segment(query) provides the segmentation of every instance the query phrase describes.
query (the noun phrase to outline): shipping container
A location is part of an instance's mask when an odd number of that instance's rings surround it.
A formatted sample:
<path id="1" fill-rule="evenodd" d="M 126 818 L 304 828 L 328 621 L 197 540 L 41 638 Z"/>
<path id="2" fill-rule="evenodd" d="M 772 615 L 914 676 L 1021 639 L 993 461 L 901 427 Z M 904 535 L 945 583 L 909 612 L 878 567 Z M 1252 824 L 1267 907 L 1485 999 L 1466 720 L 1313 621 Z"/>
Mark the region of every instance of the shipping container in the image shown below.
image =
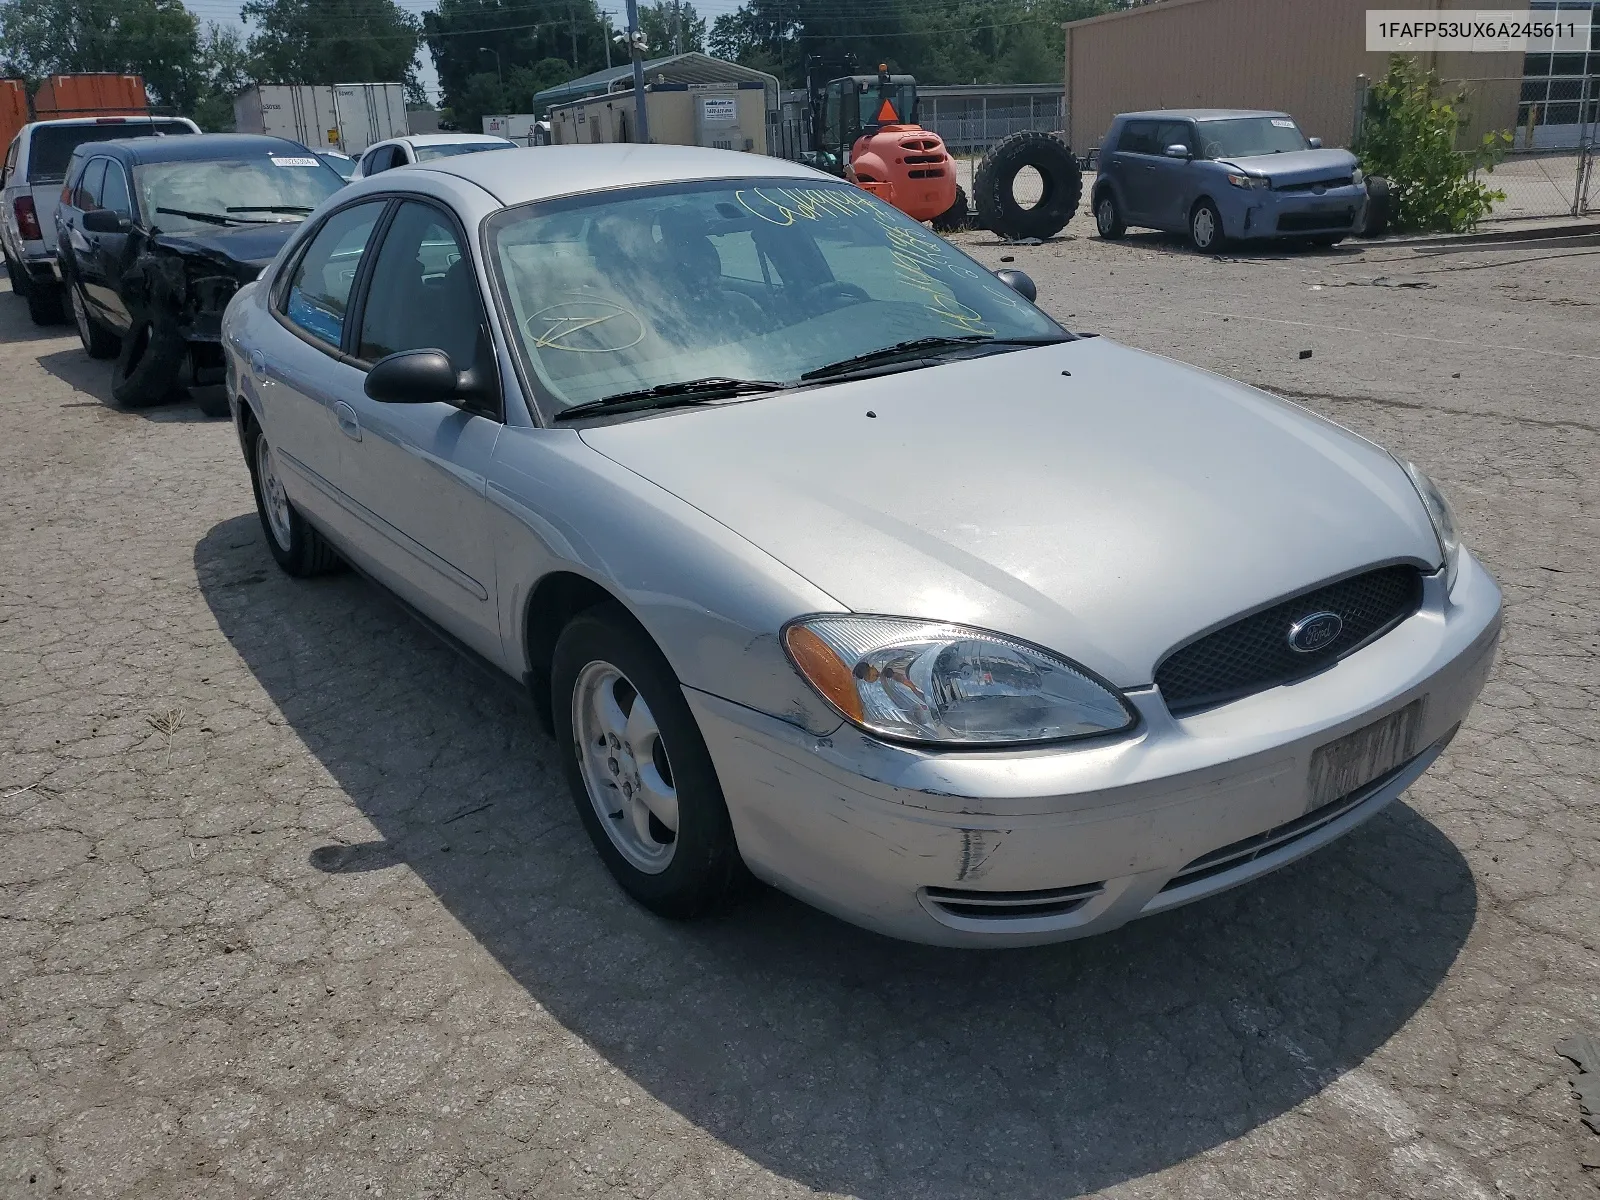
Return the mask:
<path id="1" fill-rule="evenodd" d="M 59 75 L 48 77 L 35 93 L 33 99 L 34 120 L 42 120 L 103 115 L 134 115 L 146 113 L 149 106 L 143 80 L 139 75 L 96 73 L 91 74 Z"/>
<path id="2" fill-rule="evenodd" d="M 367 84 L 309 85 L 265 84 L 250 86 L 235 99 L 235 119 L 237 132 L 263 134 L 287 138 L 317 150 L 335 150 L 355 157 L 374 142 L 408 134 L 403 84 Z"/>
<path id="3" fill-rule="evenodd" d="M 342 139 L 339 149 L 352 156 L 358 155 L 373 143 L 410 134 L 403 84 L 397 83 L 351 83 L 334 85 Z"/>
<path id="4" fill-rule="evenodd" d="M 2 156 L 20 128 L 29 121 L 28 101 L 24 81 L 15 79 L 2 79 L 0 83 L 0 156 Z"/>

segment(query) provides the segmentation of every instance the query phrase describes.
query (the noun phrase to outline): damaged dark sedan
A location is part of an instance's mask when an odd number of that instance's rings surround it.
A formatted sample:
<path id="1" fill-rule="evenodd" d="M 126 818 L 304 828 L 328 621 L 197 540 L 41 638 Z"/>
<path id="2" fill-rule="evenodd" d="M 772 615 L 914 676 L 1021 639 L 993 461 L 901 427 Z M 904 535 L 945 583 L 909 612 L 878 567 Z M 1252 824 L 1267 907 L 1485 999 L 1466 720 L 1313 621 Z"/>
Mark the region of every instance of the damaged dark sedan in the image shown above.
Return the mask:
<path id="1" fill-rule="evenodd" d="M 115 360 L 112 395 L 124 407 L 142 407 L 180 396 L 188 387 L 203 388 L 224 382 L 219 322 L 237 288 L 255 279 L 303 220 L 324 199 L 341 188 L 345 181 L 310 151 L 297 143 L 266 136 L 220 134 L 108 141 L 80 146 L 69 165 L 57 218 L 62 277 L 80 338 L 90 357 Z M 208 404 L 209 392 L 201 391 L 201 408 L 210 415 L 226 415 L 225 397 Z"/>

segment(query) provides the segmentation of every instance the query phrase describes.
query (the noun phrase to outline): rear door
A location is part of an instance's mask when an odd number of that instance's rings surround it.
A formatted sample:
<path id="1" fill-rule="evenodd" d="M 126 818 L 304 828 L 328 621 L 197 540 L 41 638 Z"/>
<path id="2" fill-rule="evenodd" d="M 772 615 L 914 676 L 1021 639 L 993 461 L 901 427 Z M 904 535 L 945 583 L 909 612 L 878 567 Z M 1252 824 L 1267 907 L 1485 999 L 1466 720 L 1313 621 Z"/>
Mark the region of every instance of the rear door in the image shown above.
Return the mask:
<path id="1" fill-rule="evenodd" d="M 99 197 L 104 178 L 106 159 L 102 156 L 92 156 L 78 166 L 76 160 L 69 165 L 65 185 L 61 188 L 54 223 L 60 236 L 66 240 L 72 269 L 82 283 L 86 300 L 95 310 L 103 307 L 97 298 L 102 291 L 96 253 L 98 237 L 82 230 L 82 215 L 99 207 Z"/>
<path id="2" fill-rule="evenodd" d="M 351 295 L 389 201 L 380 197 L 330 213 L 275 286 L 271 301 L 278 334 L 251 355 L 250 367 L 262 399 L 264 428 L 277 458 L 289 468 L 283 475 L 296 503 L 340 533 L 348 529 L 340 474 L 340 446 L 332 412 L 335 396 L 360 387 L 362 374 L 342 352 Z"/>
<path id="3" fill-rule="evenodd" d="M 467 644 L 496 662 L 501 656 L 493 551 L 486 509 L 486 473 L 502 426 L 499 410 L 470 411 L 447 403 L 409 404 L 380 403 L 366 396 L 360 374 L 342 375 L 335 407 L 344 465 L 341 474 L 366 524 L 360 546 L 370 567 L 395 591 Z M 416 198 L 401 200 L 379 246 L 358 312 L 359 336 L 346 344 L 363 366 L 405 349 L 443 349 L 457 370 L 495 371 L 484 310 L 465 232 L 443 208 Z"/>
<path id="4" fill-rule="evenodd" d="M 1128 122 L 1118 142 L 1114 157 L 1116 161 L 1116 178 L 1120 181 L 1127 221 L 1138 224 L 1149 224 L 1151 220 L 1152 187 L 1156 156 L 1156 122 L 1148 120 L 1133 120 Z"/>

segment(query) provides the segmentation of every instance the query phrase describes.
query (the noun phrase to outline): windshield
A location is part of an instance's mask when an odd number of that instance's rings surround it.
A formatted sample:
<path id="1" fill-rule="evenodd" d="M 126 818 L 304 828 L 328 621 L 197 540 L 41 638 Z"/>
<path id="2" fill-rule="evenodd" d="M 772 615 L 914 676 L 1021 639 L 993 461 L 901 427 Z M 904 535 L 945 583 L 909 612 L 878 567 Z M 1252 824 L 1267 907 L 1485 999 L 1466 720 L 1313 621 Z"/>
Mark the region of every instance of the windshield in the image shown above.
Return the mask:
<path id="1" fill-rule="evenodd" d="M 356 165 L 354 160 L 344 156 L 318 153 L 317 157 L 331 169 L 339 174 L 341 178 L 348 181 L 352 178 Z"/>
<path id="2" fill-rule="evenodd" d="M 134 178 L 144 225 L 169 233 L 191 233 L 233 224 L 302 220 L 317 204 L 344 186 L 342 178 L 313 155 L 305 153 L 263 155 L 247 159 L 202 161 L 189 160 L 135 165 Z"/>
<path id="3" fill-rule="evenodd" d="M 859 120 L 862 127 L 880 124 L 880 116 L 884 119 L 882 123 L 910 123 L 916 119 L 916 86 L 909 83 L 890 86 L 881 90 L 877 82 L 873 81 L 866 90 L 858 93 Z M 892 114 L 883 112 L 881 107 L 886 100 L 891 106 Z"/>
<path id="4" fill-rule="evenodd" d="M 414 149 L 418 162 L 424 162 L 440 158 L 485 151 L 514 148 L 514 143 L 507 142 L 474 142 L 419 146 Z"/>
<path id="5" fill-rule="evenodd" d="M 1202 157 L 1213 159 L 1245 157 L 1306 150 L 1306 140 L 1293 120 L 1286 117 L 1269 117 L 1263 116 L 1200 122 L 1198 128 Z"/>
<path id="6" fill-rule="evenodd" d="M 77 147 L 86 143 L 159 135 L 185 135 L 194 132 L 186 122 L 175 120 L 129 118 L 105 123 L 38 126 L 31 132 L 28 161 L 28 183 L 62 182 L 72 153 Z"/>
<path id="7" fill-rule="evenodd" d="M 519 333 L 521 353 L 557 405 L 563 408 L 626 392 L 715 376 L 792 383 L 815 369 L 920 337 L 1062 339 L 1071 336 L 978 264 L 890 206 L 849 185 L 781 180 L 670 185 L 512 208 L 491 218 L 489 233 L 504 305 Z"/>

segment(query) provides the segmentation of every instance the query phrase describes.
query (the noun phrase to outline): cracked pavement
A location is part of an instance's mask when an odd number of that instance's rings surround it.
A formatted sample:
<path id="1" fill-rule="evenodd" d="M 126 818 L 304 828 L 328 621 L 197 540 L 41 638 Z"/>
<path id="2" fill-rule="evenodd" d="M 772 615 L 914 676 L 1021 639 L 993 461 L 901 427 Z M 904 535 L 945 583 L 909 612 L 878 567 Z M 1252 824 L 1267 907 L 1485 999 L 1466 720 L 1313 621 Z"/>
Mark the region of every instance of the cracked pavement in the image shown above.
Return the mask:
<path id="1" fill-rule="evenodd" d="M 1022 952 L 953 952 L 886 942 L 764 890 L 728 916 L 683 926 L 650 917 L 613 886 L 582 833 L 547 742 L 515 687 L 442 647 L 359 577 L 290 581 L 267 555 L 233 431 L 187 404 L 134 413 L 111 406 L 107 365 L 88 361 L 68 327 L 37 331 L 14 296 L 0 301 L 0 1196 L 171 1197 L 965 1197 L 1568 1197 L 1594 1194 L 1594 1135 L 1580 1125 L 1556 1041 L 1600 1026 L 1597 658 L 1600 246 L 1535 244 L 1199 258 L 1156 236 L 1100 243 L 1077 220 L 1067 239 L 1027 248 L 961 235 L 988 266 L 1011 256 L 1066 322 L 1282 392 L 1420 462 L 1452 496 L 1468 539 L 1506 590 L 1506 636 L 1496 673 L 1461 735 L 1400 803 L 1335 845 L 1258 883 L 1096 939 Z"/>

